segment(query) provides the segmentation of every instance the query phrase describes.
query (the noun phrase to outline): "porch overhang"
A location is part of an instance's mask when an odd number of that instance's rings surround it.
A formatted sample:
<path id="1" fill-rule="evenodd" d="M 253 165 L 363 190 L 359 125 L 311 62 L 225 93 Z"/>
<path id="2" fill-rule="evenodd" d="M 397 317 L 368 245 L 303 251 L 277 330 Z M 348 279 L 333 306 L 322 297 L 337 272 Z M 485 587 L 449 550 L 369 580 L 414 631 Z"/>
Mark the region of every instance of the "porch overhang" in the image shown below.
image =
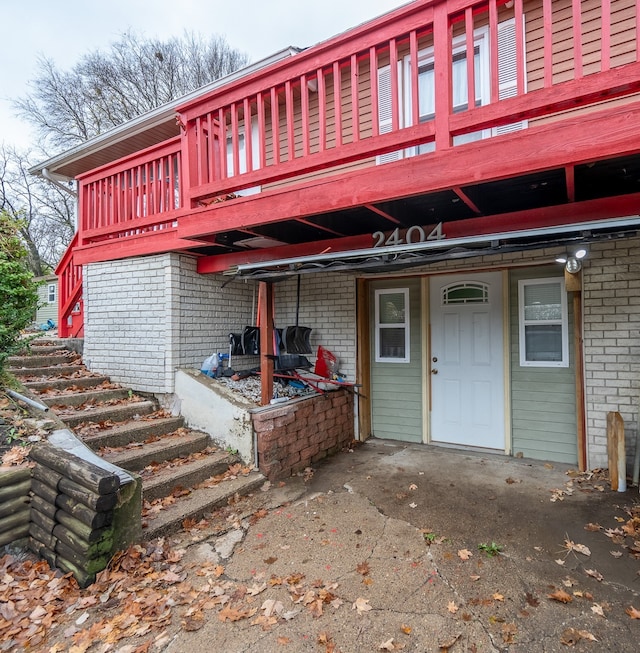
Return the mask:
<path id="1" fill-rule="evenodd" d="M 235 265 L 226 270 L 223 274 L 239 278 L 249 278 L 267 281 L 278 281 L 294 275 L 325 272 L 378 273 L 397 271 L 444 261 L 535 249 L 573 247 L 606 239 L 616 239 L 635 234 L 640 227 L 640 214 L 615 219 L 597 220 L 545 227 L 449 238 L 445 234 L 439 239 L 416 243 L 332 252 Z"/>

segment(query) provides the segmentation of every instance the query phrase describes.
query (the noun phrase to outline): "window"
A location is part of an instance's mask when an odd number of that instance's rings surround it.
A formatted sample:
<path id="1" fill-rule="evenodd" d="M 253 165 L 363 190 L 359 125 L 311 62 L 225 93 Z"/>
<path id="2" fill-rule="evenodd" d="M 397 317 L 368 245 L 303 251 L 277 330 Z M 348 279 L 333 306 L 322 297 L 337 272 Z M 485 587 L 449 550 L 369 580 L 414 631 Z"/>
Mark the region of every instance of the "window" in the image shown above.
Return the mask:
<path id="1" fill-rule="evenodd" d="M 47 298 L 48 303 L 55 303 L 56 299 L 56 291 L 57 289 L 56 284 L 48 284 L 47 293 Z"/>
<path id="2" fill-rule="evenodd" d="M 520 366 L 557 367 L 568 367 L 568 314 L 564 279 L 548 278 L 548 279 L 519 280 L 519 328 Z"/>
<path id="3" fill-rule="evenodd" d="M 463 282 L 450 285 L 442 289 L 442 305 L 459 304 L 485 304 L 489 303 L 489 288 L 488 284 L 472 282 Z"/>
<path id="4" fill-rule="evenodd" d="M 375 361 L 380 362 L 405 363 L 410 361 L 409 334 L 409 288 L 399 289 L 381 289 L 375 291 Z"/>
<path id="5" fill-rule="evenodd" d="M 515 95 L 517 87 L 516 68 L 516 41 L 515 18 L 498 23 L 498 58 L 499 98 L 503 99 Z M 418 52 L 418 100 L 419 122 L 425 122 L 435 119 L 435 83 L 433 46 Z M 490 87 L 488 28 L 475 29 L 474 45 L 475 107 L 489 103 Z M 464 36 L 454 39 L 452 58 L 452 101 L 454 113 L 466 110 L 468 106 L 468 90 L 466 42 Z M 407 55 L 398 65 L 398 103 L 400 128 L 412 124 L 411 78 L 411 59 Z M 386 133 L 392 130 L 391 93 L 391 67 L 387 65 L 378 69 L 378 90 L 379 102 L 378 117 L 380 134 Z M 452 144 L 458 145 L 525 128 L 526 120 L 496 128 L 455 136 Z M 379 156 L 377 164 L 434 151 L 435 142 L 428 142 L 417 146 Z"/>
<path id="6" fill-rule="evenodd" d="M 259 168 L 259 136 L 257 119 L 255 115 L 251 121 L 251 141 L 252 145 L 251 156 L 251 161 L 248 162 L 245 139 L 245 130 L 244 125 L 240 125 L 238 132 L 239 168 L 239 174 L 248 172 L 248 163 L 250 163 L 249 171 L 256 170 Z M 226 159 L 227 173 L 228 177 L 235 177 L 232 135 L 229 127 L 226 139 Z M 243 196 L 250 195 L 260 192 L 261 186 L 256 186 L 236 191 L 234 194 Z"/>

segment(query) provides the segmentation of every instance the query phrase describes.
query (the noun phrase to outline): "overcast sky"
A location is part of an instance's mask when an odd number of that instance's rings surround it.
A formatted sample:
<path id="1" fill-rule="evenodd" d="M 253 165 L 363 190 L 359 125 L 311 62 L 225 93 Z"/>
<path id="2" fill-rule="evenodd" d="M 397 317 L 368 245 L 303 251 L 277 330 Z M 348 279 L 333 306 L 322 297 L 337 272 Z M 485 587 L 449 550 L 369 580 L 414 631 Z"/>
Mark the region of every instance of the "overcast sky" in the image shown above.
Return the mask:
<path id="1" fill-rule="evenodd" d="M 26 148 L 34 141 L 29 126 L 15 116 L 11 101 L 29 91 L 28 82 L 35 77 L 37 56 L 43 55 L 54 60 L 59 69 L 68 70 L 87 52 L 104 49 L 130 28 L 147 37 L 165 38 L 182 35 L 186 30 L 206 35 L 219 34 L 225 36 L 230 46 L 247 53 L 253 62 L 289 46 L 308 47 L 405 4 L 407 0 L 244 0 L 238 1 L 200 0 L 110 0 L 104 3 L 92 0 L 0 0 L 0 25 L 2 29 L 0 52 L 0 143 Z"/>

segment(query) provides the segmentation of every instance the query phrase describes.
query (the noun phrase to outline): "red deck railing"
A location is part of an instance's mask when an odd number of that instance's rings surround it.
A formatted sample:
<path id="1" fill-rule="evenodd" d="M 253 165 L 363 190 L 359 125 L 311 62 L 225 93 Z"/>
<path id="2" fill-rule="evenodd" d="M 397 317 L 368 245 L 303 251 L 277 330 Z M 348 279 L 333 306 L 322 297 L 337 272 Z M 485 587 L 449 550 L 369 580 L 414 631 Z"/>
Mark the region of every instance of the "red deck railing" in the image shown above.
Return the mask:
<path id="1" fill-rule="evenodd" d="M 79 242 L 79 237 L 77 232 L 58 265 L 55 272 L 58 277 L 58 335 L 63 338 L 70 337 L 82 337 L 84 333 L 84 320 L 82 290 L 82 267 L 73 263 L 73 253 Z"/>
<path id="2" fill-rule="evenodd" d="M 417 1 L 357 28 L 210 92 L 179 109 L 183 135 L 80 177 L 80 222 L 77 246 L 99 248 L 128 240 L 127 256 L 135 253 L 135 242 L 144 242 L 144 253 L 166 251 L 179 242 L 177 228 L 196 208 L 209 205 L 214 212 L 216 198 L 248 189 L 265 190 L 275 183 L 295 184 L 310 174 L 338 174 L 345 164 L 374 165 L 385 160 L 446 150 L 466 141 L 488 138 L 563 112 L 640 91 L 640 0 L 603 0 L 594 2 L 537 0 L 449 0 L 445 2 Z"/>
<path id="3" fill-rule="evenodd" d="M 497 135 L 531 120 L 640 90 L 639 1 L 607 0 L 587 4 L 574 0 L 554 4 L 551 0 L 451 0 L 442 3 L 425 1 L 409 5 L 358 28 L 207 94 L 180 109 L 183 136 L 95 171 L 80 180 L 81 245 L 116 238 L 128 238 L 174 228 L 177 217 L 188 215 L 193 208 L 208 205 L 218 196 L 298 178 L 313 172 L 337 170 L 348 162 L 376 163 L 376 157 L 415 154 L 447 149 L 467 140 Z"/>

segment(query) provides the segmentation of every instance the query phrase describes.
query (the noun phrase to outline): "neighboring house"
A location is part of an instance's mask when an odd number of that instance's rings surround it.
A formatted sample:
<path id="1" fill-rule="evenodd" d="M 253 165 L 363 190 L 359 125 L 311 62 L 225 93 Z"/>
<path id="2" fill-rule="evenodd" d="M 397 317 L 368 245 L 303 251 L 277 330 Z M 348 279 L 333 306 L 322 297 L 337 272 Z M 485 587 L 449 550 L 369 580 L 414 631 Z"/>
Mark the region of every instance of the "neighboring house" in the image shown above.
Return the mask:
<path id="1" fill-rule="evenodd" d="M 47 324 L 49 319 L 57 326 L 58 318 L 58 279 L 56 275 L 50 275 L 41 277 L 35 277 L 34 282 L 38 284 L 38 290 L 39 305 L 36 311 L 35 320 L 36 325 L 40 325 Z"/>
<path id="2" fill-rule="evenodd" d="M 140 390 L 171 395 L 177 367 L 198 367 L 211 351 L 227 351 L 229 334 L 255 322 L 258 302 L 267 334 L 272 311 L 276 327 L 309 326 L 314 349 L 320 343 L 339 356 L 341 372 L 362 385 L 354 413 L 358 435 L 484 450 L 593 467 L 607 466 L 606 413 L 619 410 L 633 434 L 638 410 L 640 362 L 640 10 L 633 0 L 480 0 L 418 0 L 308 49 L 284 51 L 48 161 L 33 170 L 79 180 L 79 229 L 59 268 L 62 335 L 84 334 L 88 364 Z M 262 353 L 268 355 L 271 338 L 265 338 Z"/>

